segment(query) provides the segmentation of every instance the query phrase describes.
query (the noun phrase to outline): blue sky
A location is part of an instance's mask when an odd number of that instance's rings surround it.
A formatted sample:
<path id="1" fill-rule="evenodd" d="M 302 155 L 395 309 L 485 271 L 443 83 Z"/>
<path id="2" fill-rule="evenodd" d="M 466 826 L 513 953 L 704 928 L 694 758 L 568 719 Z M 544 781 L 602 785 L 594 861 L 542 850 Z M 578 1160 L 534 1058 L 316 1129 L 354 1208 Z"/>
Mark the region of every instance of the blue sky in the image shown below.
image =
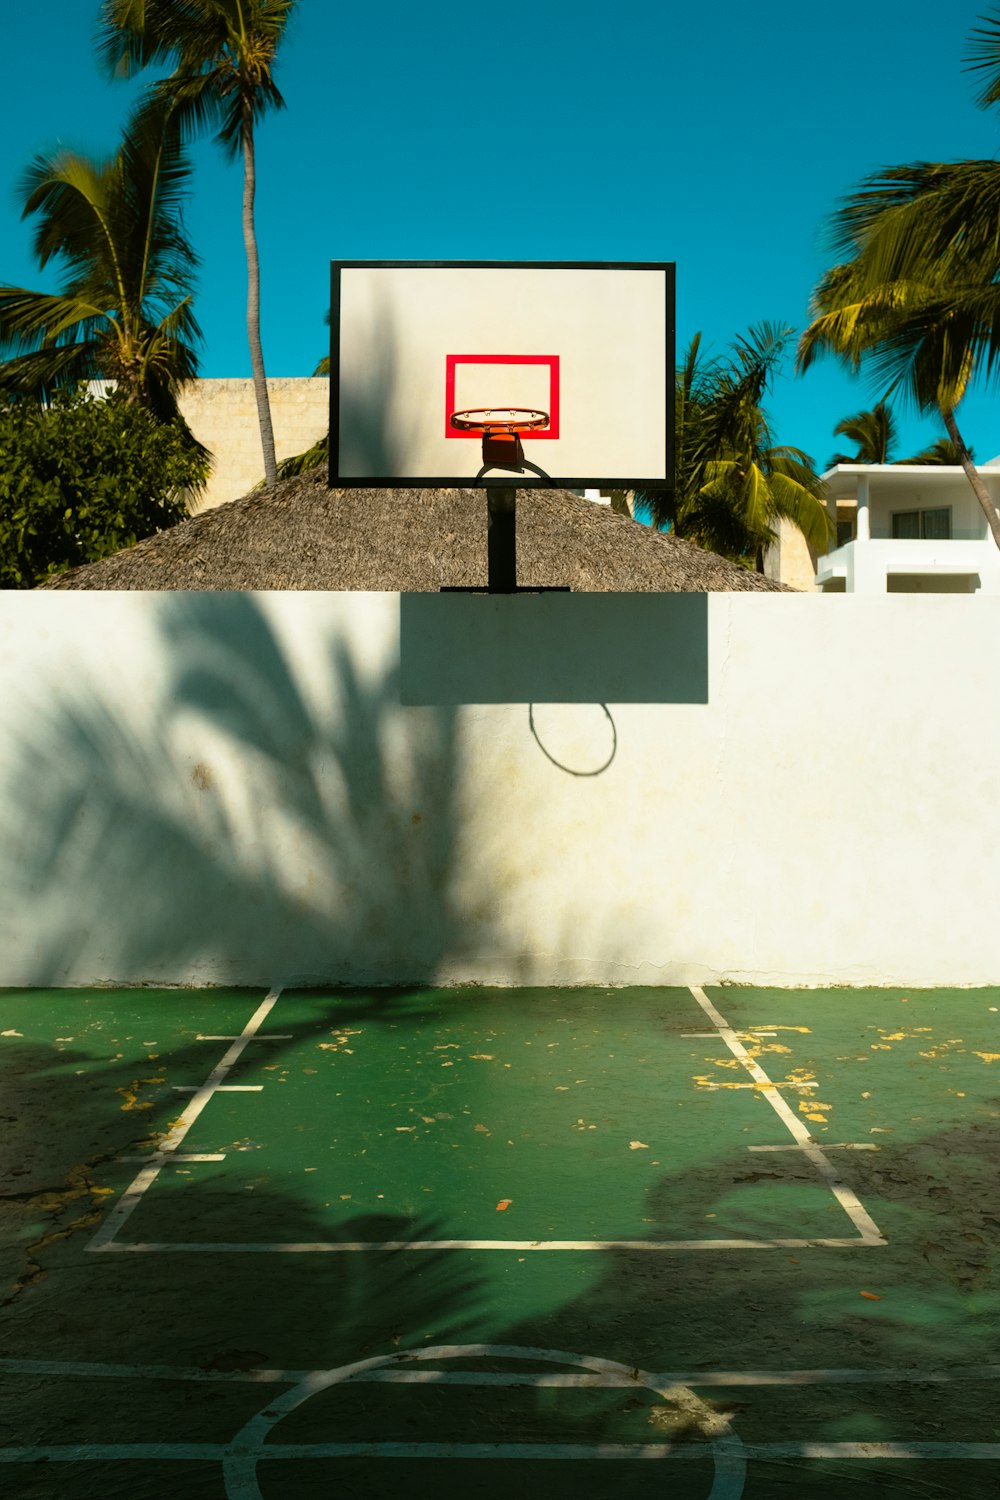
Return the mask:
<path id="1" fill-rule="evenodd" d="M 1000 114 L 977 111 L 962 60 L 968 33 L 987 5 L 925 0 L 840 0 L 835 8 L 782 0 L 683 7 L 663 0 L 622 0 L 610 7 L 583 0 L 540 0 L 518 13 L 468 5 L 302 0 L 277 71 L 288 109 L 264 121 L 259 134 L 258 214 L 263 280 L 263 335 L 269 375 L 309 375 L 324 349 L 329 259 L 675 260 L 678 268 L 678 333 L 681 346 L 699 328 L 714 351 L 760 319 L 803 327 L 811 289 L 827 263 L 822 224 L 838 197 L 880 165 L 992 155 L 1000 148 Z M 101 78 L 90 41 L 99 0 L 51 0 L 8 7 L 0 185 L 1 281 L 51 287 L 32 262 L 29 225 L 20 221 L 17 180 L 35 151 L 58 142 L 100 155 L 113 150 L 133 90 Z M 245 275 L 240 224 L 241 174 L 207 141 L 195 149 L 196 172 L 186 222 L 203 260 L 196 309 L 205 334 L 203 375 L 249 375 L 244 319 Z M 823 465 L 836 446 L 834 424 L 879 395 L 829 362 L 796 379 L 789 363 L 769 402 L 779 440 L 805 448 Z M 999 399 L 977 390 L 962 405 L 963 429 L 982 460 L 1000 452 Z M 934 422 L 901 412 L 904 448 L 910 452 L 939 434 Z"/>

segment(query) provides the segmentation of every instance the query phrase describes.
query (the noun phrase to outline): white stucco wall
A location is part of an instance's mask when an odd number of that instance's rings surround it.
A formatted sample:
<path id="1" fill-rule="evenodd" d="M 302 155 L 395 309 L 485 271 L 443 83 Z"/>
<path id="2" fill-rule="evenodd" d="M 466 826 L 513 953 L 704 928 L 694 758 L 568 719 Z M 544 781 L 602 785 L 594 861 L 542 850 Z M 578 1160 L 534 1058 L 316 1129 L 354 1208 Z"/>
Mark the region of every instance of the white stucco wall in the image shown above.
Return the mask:
<path id="1" fill-rule="evenodd" d="M 1000 599 L 730 595 L 701 596 L 424 596 L 417 607 L 395 595 L 65 593 L 0 595 L 0 891 L 0 984 L 472 981 L 511 983 L 998 983 L 1000 930 L 994 911 L 1000 804 L 989 747 L 1000 742 L 1000 675 L 987 643 L 1000 638 Z"/>

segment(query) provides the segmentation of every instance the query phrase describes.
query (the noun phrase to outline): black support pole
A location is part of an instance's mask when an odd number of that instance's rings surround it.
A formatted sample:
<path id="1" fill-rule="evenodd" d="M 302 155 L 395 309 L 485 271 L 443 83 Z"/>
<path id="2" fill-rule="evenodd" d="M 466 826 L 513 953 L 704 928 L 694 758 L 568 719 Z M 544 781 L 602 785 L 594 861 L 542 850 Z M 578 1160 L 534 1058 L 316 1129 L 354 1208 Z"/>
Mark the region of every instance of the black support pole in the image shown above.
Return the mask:
<path id="1" fill-rule="evenodd" d="M 516 572 L 516 542 L 515 519 L 516 489 L 508 486 L 488 486 L 486 492 L 488 519 L 488 593 L 513 593 L 517 591 Z"/>

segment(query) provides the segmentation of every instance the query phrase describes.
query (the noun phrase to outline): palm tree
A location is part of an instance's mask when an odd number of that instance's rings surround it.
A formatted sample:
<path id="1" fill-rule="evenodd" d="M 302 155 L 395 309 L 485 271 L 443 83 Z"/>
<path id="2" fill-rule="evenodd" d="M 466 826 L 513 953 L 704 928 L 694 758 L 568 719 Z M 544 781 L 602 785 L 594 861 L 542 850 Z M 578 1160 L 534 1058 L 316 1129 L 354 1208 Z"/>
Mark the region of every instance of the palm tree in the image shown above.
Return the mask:
<path id="1" fill-rule="evenodd" d="M 658 524 L 670 524 L 676 535 L 736 561 L 751 563 L 762 571 L 765 552 L 776 539 L 775 523 L 785 519 L 799 529 L 814 552 L 823 552 L 832 538 L 831 521 L 820 494 L 820 483 L 809 457 L 797 448 L 776 444 L 763 401 L 791 338 L 791 330 L 764 323 L 736 340 L 727 358 L 702 362 L 699 336 L 691 343 L 677 379 L 677 485 L 672 497 L 661 492 L 642 497 Z"/>
<path id="2" fill-rule="evenodd" d="M 634 492 L 634 505 L 640 514 L 647 516 L 656 529 L 676 531 L 678 515 L 695 483 L 696 475 L 697 425 L 701 411 L 709 397 L 710 374 L 701 358 L 701 333 L 696 331 L 685 352 L 683 362 L 675 373 L 675 489 L 648 489 Z"/>
<path id="3" fill-rule="evenodd" d="M 857 452 L 853 455 L 834 454 L 830 461 L 830 467 L 839 464 L 884 464 L 892 462 L 891 454 L 896 442 L 895 420 L 887 401 L 881 400 L 872 409 L 860 411 L 842 420 L 834 429 L 834 436 L 844 436 L 857 445 Z"/>
<path id="4" fill-rule="evenodd" d="M 938 438 L 930 445 L 914 456 L 905 459 L 895 460 L 898 466 L 958 466 L 961 461 L 960 454 L 954 443 L 948 438 Z M 969 454 L 974 460 L 974 451 L 970 448 Z"/>
<path id="5" fill-rule="evenodd" d="M 276 481 L 275 449 L 260 332 L 260 274 L 254 215 L 256 178 L 254 127 L 269 109 L 285 107 L 274 79 L 274 59 L 298 0 L 102 0 L 99 49 L 108 70 L 127 78 L 156 63 L 172 66 L 171 76 L 152 87 L 151 101 L 169 100 L 184 131 L 195 133 L 209 127 L 231 160 L 243 156 L 243 231 L 248 270 L 247 327 L 267 486 Z"/>
<path id="6" fill-rule="evenodd" d="M 813 296 L 813 320 L 800 342 L 798 364 L 804 370 L 820 352 L 830 351 L 856 370 L 867 362 L 881 385 L 903 392 L 922 411 L 938 411 L 996 543 L 1000 548 L 1000 515 L 983 483 L 956 421 L 956 411 L 973 376 L 995 377 L 1000 371 L 1000 164 L 990 159 L 945 163 L 922 162 L 883 170 L 865 180 L 840 206 L 831 221 L 831 246 L 842 259 L 825 274 Z M 1000 102 L 1000 13 L 993 13 L 972 33 L 967 61 L 984 79 L 977 101 L 984 108 Z"/>
<path id="7" fill-rule="evenodd" d="M 91 380 L 114 380 L 130 402 L 142 403 L 163 419 L 177 419 L 177 389 L 198 372 L 195 346 L 201 335 L 191 305 L 197 258 L 182 229 L 180 209 L 190 170 L 170 120 L 150 111 L 128 123 L 118 153 L 104 161 L 63 149 L 36 156 L 21 183 L 24 217 L 35 217 L 34 252 L 41 267 L 60 263 L 65 276 L 58 292 L 40 292 L 10 285 L 0 286 L 0 346 L 8 357 L 0 369 L 0 390 L 47 401 L 56 390 Z"/>
<path id="8" fill-rule="evenodd" d="M 994 280 L 1000 268 L 1000 165 L 988 161 L 889 168 L 864 182 L 836 211 L 831 226 L 834 248 L 848 257 L 828 270 L 813 295 L 813 320 L 799 341 L 798 368 L 804 371 L 821 352 L 832 352 L 856 372 L 867 362 L 880 388 L 901 392 L 922 412 L 938 412 L 999 548 L 1000 518 L 958 426 L 956 412 L 976 369 L 992 375 L 1000 348 L 1000 288 Z M 992 231 L 979 216 L 992 213 Z"/>

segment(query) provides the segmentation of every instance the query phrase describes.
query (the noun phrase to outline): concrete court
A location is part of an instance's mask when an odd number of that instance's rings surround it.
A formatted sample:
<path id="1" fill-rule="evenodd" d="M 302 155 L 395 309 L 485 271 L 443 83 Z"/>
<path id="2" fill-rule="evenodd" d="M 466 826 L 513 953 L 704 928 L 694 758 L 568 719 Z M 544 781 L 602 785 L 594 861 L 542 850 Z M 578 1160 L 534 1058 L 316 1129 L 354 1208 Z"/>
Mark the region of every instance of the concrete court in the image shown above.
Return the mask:
<path id="1" fill-rule="evenodd" d="M 892 1496 L 994 1496 L 1000 1463 L 1000 1280 L 997 1263 L 1000 991 L 693 989 L 287 991 L 72 990 L 0 992 L 0 1058 L 4 1078 L 3 1315 L 0 1336 L 0 1480 L 25 1500 L 125 1496 L 258 1497 L 480 1495 L 673 1496 L 725 1500 L 839 1496 L 858 1483 Z"/>

